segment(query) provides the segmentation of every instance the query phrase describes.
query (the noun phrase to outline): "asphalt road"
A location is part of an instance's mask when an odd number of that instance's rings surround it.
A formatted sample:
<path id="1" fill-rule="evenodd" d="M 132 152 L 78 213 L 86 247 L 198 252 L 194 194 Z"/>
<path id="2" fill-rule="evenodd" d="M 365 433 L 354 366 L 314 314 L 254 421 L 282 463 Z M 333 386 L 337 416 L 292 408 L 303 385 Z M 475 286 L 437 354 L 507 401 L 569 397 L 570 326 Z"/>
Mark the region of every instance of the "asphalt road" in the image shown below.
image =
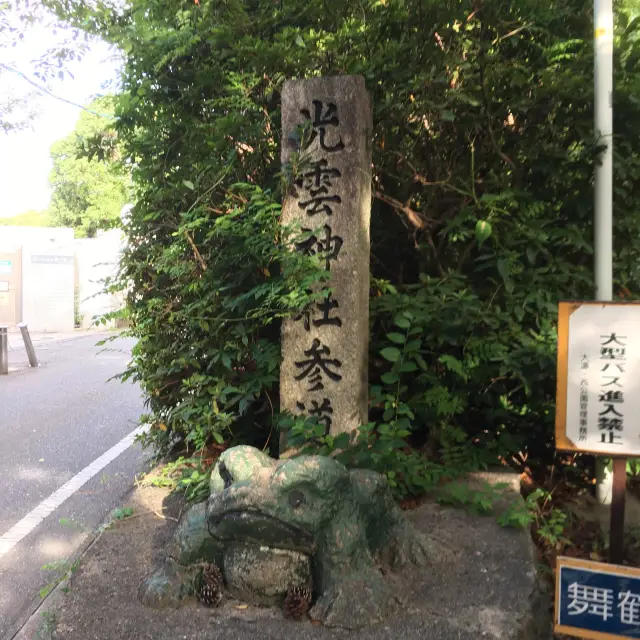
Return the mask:
<path id="1" fill-rule="evenodd" d="M 8 640 L 41 600 L 40 591 L 65 569 L 65 560 L 72 559 L 88 540 L 91 532 L 125 501 L 135 475 L 143 470 L 145 455 L 137 443 L 128 448 L 76 491 L 14 546 L 3 554 L 2 543 L 28 513 L 42 509 L 45 500 L 69 481 L 73 490 L 74 477 L 133 431 L 144 408 L 139 390 L 134 384 L 107 380 L 127 367 L 132 341 L 120 339 L 103 347 L 95 347 L 98 336 L 92 335 L 63 341 L 34 343 L 41 365 L 36 369 L 28 369 L 25 351 L 15 348 L 10 351 L 10 375 L 0 377 L 0 638 Z M 58 565 L 56 569 L 43 569 L 50 564 Z"/>

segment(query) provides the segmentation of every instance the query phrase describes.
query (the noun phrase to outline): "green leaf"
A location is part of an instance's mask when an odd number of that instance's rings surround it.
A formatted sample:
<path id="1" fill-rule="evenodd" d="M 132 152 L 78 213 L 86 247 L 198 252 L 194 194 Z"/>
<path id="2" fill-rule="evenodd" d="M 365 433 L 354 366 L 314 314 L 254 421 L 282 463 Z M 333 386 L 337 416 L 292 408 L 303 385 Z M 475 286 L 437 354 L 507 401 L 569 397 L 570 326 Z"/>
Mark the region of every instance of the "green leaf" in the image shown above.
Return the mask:
<path id="1" fill-rule="evenodd" d="M 295 44 L 300 47 L 303 48 L 307 47 L 302 37 L 298 34 L 295 38 Z"/>
<path id="2" fill-rule="evenodd" d="M 421 356 L 417 354 L 413 356 L 413 358 L 419 366 L 422 371 L 427 371 L 428 368 L 426 363 L 422 356 Z"/>
<path id="3" fill-rule="evenodd" d="M 492 226 L 488 221 L 478 220 L 476 224 L 475 231 L 476 240 L 480 246 L 489 238 L 492 232 Z"/>
<path id="4" fill-rule="evenodd" d="M 385 359 L 391 362 L 396 362 L 400 360 L 402 356 L 402 354 L 400 350 L 396 348 L 392 347 L 388 347 L 381 350 L 380 353 Z"/>
<path id="5" fill-rule="evenodd" d="M 183 183 L 188 189 L 193 190 L 195 189 L 194 183 L 188 180 L 183 180 Z"/>
<path id="6" fill-rule="evenodd" d="M 532 247 L 527 247 L 526 252 L 527 258 L 530 264 L 534 266 L 535 262 L 537 254 L 537 250 Z"/>
<path id="7" fill-rule="evenodd" d="M 461 91 L 459 91 L 455 94 L 457 99 L 463 102 L 472 106 L 476 107 L 480 105 L 480 101 L 476 98 L 468 94 Z"/>
<path id="8" fill-rule="evenodd" d="M 399 376 L 395 373 L 391 372 L 387 372 L 381 376 L 381 380 L 386 384 L 395 384 L 399 380 Z"/>
<path id="9" fill-rule="evenodd" d="M 386 335 L 387 338 L 391 341 L 398 344 L 404 344 L 406 337 L 400 333 L 392 332 Z"/>
<path id="10" fill-rule="evenodd" d="M 446 366 L 446 368 L 455 373 L 464 379 L 467 379 L 467 375 L 461 363 L 458 359 L 453 356 L 449 355 L 443 355 L 437 360 Z"/>
<path id="11" fill-rule="evenodd" d="M 394 324 L 398 327 L 404 329 L 408 329 L 410 326 L 410 321 L 405 317 L 401 314 L 397 314 L 394 318 Z"/>
<path id="12" fill-rule="evenodd" d="M 349 445 L 350 441 L 350 434 L 343 432 L 335 437 L 334 442 L 334 448 L 339 449 L 344 449 Z"/>

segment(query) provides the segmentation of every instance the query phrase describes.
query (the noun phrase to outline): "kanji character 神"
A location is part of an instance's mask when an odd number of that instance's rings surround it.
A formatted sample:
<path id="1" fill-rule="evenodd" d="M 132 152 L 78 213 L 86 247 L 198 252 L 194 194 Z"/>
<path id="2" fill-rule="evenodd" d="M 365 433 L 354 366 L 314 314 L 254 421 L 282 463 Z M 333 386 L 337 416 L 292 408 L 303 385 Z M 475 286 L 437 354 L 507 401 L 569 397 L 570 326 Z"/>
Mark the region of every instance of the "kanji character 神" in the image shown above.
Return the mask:
<path id="1" fill-rule="evenodd" d="M 343 240 L 340 236 L 332 235 L 332 228 L 328 225 L 324 225 L 324 236 L 319 237 L 312 235 L 305 241 L 295 244 L 298 250 L 309 255 L 325 254 L 326 270 L 330 271 L 330 261 L 336 260 L 343 245 Z M 303 232 L 311 232 L 311 229 L 303 228 Z"/>

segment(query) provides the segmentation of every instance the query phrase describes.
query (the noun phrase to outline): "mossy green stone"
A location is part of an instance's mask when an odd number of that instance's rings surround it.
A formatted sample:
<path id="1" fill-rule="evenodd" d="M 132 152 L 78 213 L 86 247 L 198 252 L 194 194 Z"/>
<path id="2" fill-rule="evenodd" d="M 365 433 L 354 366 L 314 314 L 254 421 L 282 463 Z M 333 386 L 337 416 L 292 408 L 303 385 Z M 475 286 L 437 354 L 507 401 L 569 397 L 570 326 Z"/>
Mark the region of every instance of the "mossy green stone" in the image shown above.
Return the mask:
<path id="1" fill-rule="evenodd" d="M 198 503 L 190 508 L 183 516 L 174 535 L 174 555 L 177 562 L 183 565 L 187 565 L 203 561 L 212 562 L 219 564 L 222 559 L 223 548 L 219 541 L 210 535 L 207 524 L 207 503 Z"/>
<path id="2" fill-rule="evenodd" d="M 210 482 L 210 493 L 213 494 L 223 491 L 225 487 L 226 468 L 233 468 L 234 472 L 234 482 L 241 482 L 250 481 L 262 470 L 270 470 L 275 467 L 276 461 L 261 451 L 253 447 L 241 445 L 227 450 L 221 454 L 212 472 Z"/>

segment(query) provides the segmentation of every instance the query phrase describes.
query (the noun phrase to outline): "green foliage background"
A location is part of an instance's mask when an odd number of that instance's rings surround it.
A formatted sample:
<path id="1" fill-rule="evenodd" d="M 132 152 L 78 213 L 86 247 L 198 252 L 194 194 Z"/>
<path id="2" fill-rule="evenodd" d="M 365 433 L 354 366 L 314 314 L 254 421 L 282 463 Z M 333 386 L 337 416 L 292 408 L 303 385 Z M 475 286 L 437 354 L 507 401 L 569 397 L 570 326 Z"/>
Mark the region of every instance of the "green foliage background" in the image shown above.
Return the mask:
<path id="1" fill-rule="evenodd" d="M 73 132 L 63 139 L 54 143 L 51 148 L 52 168 L 50 179 L 52 190 L 51 210 L 55 226 L 74 227 L 77 236 L 94 237 L 98 229 L 108 229 L 118 222 L 121 208 L 129 202 L 131 194 L 130 176 L 127 165 L 123 162 L 117 142 L 117 135 L 110 126 L 116 100 L 114 96 L 105 96 L 93 100 L 81 114 Z"/>
<path id="2" fill-rule="evenodd" d="M 53 226 L 53 218 L 48 210 L 37 211 L 35 210 L 30 210 L 23 213 L 7 218 L 0 218 L 0 226 L 27 226 L 46 227 Z"/>
<path id="3" fill-rule="evenodd" d="M 127 286 L 132 333 L 139 338 L 129 375 L 139 380 L 148 396 L 155 443 L 168 445 L 177 434 L 199 447 L 210 439 L 271 443 L 278 416 L 279 317 L 304 304 L 304 284 L 320 275 L 316 264 L 291 264 L 278 229 L 280 121 L 280 94 L 285 78 L 335 74 L 363 74 L 374 103 L 371 326 L 371 424 L 365 426 L 350 461 L 384 470 L 402 493 L 417 493 L 437 476 L 426 458 L 446 468 L 480 464 L 499 455 L 518 461 L 548 461 L 553 455 L 556 318 L 559 299 L 592 297 L 592 182 L 598 142 L 593 139 L 593 26 L 590 0 L 484 0 L 231 0 L 176 3 L 168 0 L 133 0 L 125 14 L 110 6 L 51 2 L 63 16 L 121 46 L 126 60 L 116 130 L 133 168 L 138 200 L 126 230 L 130 241 L 119 286 Z M 634 296 L 638 278 L 638 139 L 640 131 L 638 21 L 617 12 L 615 110 L 615 294 Z M 294 437 L 331 451 L 337 443 L 296 422 L 287 423 Z"/>

